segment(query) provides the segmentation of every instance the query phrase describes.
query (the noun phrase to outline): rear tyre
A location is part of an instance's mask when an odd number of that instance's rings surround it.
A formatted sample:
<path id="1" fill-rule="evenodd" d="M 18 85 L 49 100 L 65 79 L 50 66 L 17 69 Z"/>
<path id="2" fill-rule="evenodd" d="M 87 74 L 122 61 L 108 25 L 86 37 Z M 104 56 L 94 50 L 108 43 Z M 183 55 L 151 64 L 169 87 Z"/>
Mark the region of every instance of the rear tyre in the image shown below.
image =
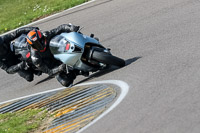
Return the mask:
<path id="1" fill-rule="evenodd" d="M 125 61 L 122 59 L 112 55 L 109 53 L 103 51 L 99 51 L 98 49 L 98 51 L 94 50 L 92 55 L 92 59 L 96 60 L 97 61 L 102 63 L 116 66 L 121 67 L 125 66 Z"/>

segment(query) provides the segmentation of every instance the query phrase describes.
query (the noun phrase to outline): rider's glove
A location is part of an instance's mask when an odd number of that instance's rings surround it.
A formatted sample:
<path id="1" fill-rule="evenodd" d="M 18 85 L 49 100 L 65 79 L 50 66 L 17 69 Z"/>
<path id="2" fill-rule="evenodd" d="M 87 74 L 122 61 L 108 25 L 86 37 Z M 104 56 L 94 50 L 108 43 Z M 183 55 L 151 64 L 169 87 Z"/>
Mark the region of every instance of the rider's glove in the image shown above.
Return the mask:
<path id="1" fill-rule="evenodd" d="M 48 37 L 50 33 L 48 32 L 50 31 L 47 31 L 43 32 L 43 35 L 44 37 Z"/>
<path id="2" fill-rule="evenodd" d="M 74 32 L 78 32 L 80 28 L 80 26 L 76 26 L 70 23 L 68 24 L 70 28 L 70 31 Z"/>
<path id="3" fill-rule="evenodd" d="M 25 69 L 26 67 L 26 63 L 23 61 L 17 65 L 19 68 L 20 69 Z"/>

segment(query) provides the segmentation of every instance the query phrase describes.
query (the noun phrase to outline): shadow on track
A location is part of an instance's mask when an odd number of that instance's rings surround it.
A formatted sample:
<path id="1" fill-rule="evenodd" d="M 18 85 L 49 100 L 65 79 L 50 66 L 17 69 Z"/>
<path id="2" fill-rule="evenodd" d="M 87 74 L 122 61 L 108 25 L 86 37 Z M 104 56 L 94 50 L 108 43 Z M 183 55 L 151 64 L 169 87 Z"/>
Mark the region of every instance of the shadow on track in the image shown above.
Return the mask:
<path id="1" fill-rule="evenodd" d="M 76 83 L 73 85 L 76 85 L 90 80 L 101 76 L 109 73 L 119 69 L 124 68 L 122 67 L 120 68 L 115 66 L 111 66 L 110 68 L 103 70 L 97 72 L 91 75 L 87 78 Z M 135 57 L 133 58 L 132 58 L 125 60 L 126 65 L 123 67 L 125 67 L 136 61 L 141 58 L 143 57 Z"/>
<path id="2" fill-rule="evenodd" d="M 127 66 L 141 58 L 143 57 L 140 56 L 138 57 L 136 57 L 125 60 L 126 64 L 125 66 Z"/>
<path id="3" fill-rule="evenodd" d="M 122 66 L 121 68 L 114 66 L 112 66 L 107 69 L 96 72 L 95 73 L 91 75 L 87 78 L 76 83 L 73 85 L 76 85 L 90 80 L 101 76 L 109 73 L 119 69 L 123 68 Z M 133 58 L 132 58 L 125 60 L 125 64 L 127 64 L 123 67 L 125 67 L 136 61 L 141 58 L 143 57 L 135 57 Z M 35 85 L 37 85 L 49 80 L 53 79 L 54 77 L 55 76 L 50 76 L 36 83 Z"/>
<path id="4" fill-rule="evenodd" d="M 44 82 L 52 79 L 56 77 L 53 76 L 49 76 L 40 81 L 35 84 L 36 85 L 40 84 Z"/>

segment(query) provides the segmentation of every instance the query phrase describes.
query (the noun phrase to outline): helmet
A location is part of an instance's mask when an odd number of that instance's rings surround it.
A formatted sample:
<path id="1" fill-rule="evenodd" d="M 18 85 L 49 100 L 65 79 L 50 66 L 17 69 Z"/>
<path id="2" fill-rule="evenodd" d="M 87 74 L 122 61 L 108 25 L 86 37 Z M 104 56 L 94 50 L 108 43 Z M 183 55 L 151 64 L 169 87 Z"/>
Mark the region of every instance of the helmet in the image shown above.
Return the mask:
<path id="1" fill-rule="evenodd" d="M 26 38 L 29 45 L 34 49 L 38 51 L 43 52 L 46 50 L 46 40 L 41 31 L 37 29 L 35 29 L 33 30 L 28 33 Z"/>

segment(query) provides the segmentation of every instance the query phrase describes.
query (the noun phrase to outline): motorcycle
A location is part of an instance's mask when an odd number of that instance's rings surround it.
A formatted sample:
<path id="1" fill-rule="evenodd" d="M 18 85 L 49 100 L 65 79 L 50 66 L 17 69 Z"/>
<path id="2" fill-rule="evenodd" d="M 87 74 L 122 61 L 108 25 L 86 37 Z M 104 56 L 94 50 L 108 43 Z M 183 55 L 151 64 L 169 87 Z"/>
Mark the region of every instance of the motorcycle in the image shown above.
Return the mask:
<path id="1" fill-rule="evenodd" d="M 89 71 L 90 72 L 95 72 L 99 70 L 105 69 L 112 65 L 116 66 L 121 67 L 125 66 L 125 61 L 122 59 L 111 54 L 110 49 L 108 49 L 101 45 L 97 38 L 95 40 L 93 33 L 89 36 L 87 36 L 78 31 L 79 32 L 62 33 L 58 35 L 57 35 L 51 39 L 49 44 L 50 50 L 54 57 L 56 59 L 65 64 L 66 64 L 66 75 L 69 71 L 73 70 L 78 71 L 80 75 L 88 76 Z M 32 64 L 32 62 L 30 56 L 30 51 L 26 42 L 26 35 L 22 34 L 21 36 L 14 40 L 11 44 L 11 49 L 14 50 L 15 54 L 20 57 L 20 61 L 25 61 L 28 68 L 31 68 L 38 72 L 37 68 Z"/>
<path id="2" fill-rule="evenodd" d="M 95 40 L 93 33 L 89 36 L 83 35 L 82 33 L 78 32 L 72 32 L 68 33 L 62 33 L 58 35 L 51 39 L 50 44 L 50 49 L 55 59 L 59 60 L 63 63 L 67 65 L 67 68 L 73 70 L 77 70 L 81 73 L 89 72 L 93 72 L 104 69 L 112 65 L 116 66 L 121 67 L 125 66 L 125 61 L 122 59 L 111 54 L 110 49 L 108 49 L 101 45 L 97 38 Z"/>

